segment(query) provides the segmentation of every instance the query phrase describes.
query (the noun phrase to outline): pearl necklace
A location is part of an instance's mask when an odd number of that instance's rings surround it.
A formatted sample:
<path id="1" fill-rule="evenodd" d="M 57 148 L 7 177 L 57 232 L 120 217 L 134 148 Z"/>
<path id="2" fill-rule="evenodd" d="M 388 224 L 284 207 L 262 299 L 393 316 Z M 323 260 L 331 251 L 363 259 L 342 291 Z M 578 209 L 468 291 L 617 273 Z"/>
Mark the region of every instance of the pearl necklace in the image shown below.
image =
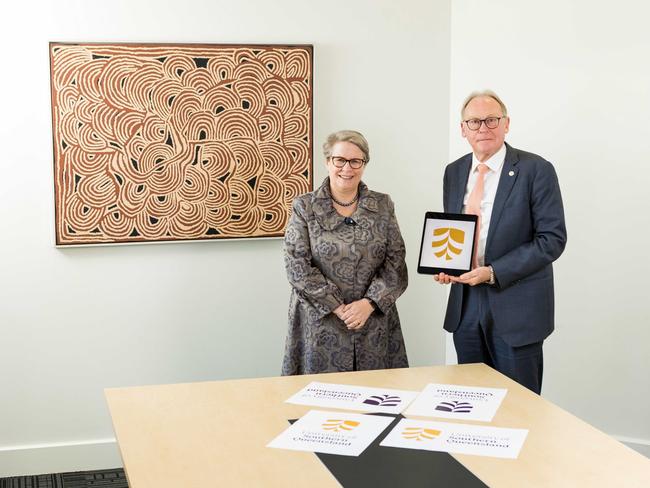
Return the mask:
<path id="1" fill-rule="evenodd" d="M 331 200 L 338 205 L 344 207 L 348 207 L 352 205 L 357 201 L 359 197 L 359 193 L 357 193 L 353 200 L 349 201 L 351 202 L 346 203 L 338 201 L 334 196 L 331 196 Z"/>

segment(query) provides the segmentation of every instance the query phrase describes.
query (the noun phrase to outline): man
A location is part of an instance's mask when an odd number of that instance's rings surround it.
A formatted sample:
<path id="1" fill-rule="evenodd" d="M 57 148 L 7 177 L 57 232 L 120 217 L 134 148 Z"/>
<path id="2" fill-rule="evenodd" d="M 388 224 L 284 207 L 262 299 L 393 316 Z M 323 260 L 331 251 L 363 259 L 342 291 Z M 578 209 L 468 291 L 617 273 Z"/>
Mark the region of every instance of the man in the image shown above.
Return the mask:
<path id="1" fill-rule="evenodd" d="M 555 170 L 551 164 L 539 156 L 513 148 L 504 141 L 510 122 L 505 105 L 493 91 L 473 92 L 464 102 L 461 112 L 461 134 L 468 140 L 473 152 L 448 165 L 444 177 L 444 210 L 453 213 L 475 213 L 480 217 L 476 245 L 477 250 L 472 270 L 458 277 L 441 273 L 434 278 L 441 284 L 452 284 L 444 324 L 445 331 L 454 332 L 454 341 L 459 363 L 483 362 L 537 393 L 541 392 L 543 366 L 542 343 L 554 329 L 554 301 L 552 264 L 563 252 L 566 242 L 566 232 L 562 199 Z"/>

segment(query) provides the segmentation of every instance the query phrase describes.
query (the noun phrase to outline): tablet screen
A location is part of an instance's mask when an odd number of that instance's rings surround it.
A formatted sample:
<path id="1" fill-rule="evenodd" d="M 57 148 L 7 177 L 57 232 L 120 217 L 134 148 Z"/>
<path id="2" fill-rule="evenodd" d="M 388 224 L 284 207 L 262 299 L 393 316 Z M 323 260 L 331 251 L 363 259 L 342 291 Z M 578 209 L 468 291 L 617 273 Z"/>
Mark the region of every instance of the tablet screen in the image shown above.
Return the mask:
<path id="1" fill-rule="evenodd" d="M 459 276 L 471 269 L 472 257 L 474 250 L 476 229 L 478 217 L 474 215 L 426 212 L 418 264 L 418 273 L 429 274 L 437 274 L 441 272 L 455 276 Z"/>

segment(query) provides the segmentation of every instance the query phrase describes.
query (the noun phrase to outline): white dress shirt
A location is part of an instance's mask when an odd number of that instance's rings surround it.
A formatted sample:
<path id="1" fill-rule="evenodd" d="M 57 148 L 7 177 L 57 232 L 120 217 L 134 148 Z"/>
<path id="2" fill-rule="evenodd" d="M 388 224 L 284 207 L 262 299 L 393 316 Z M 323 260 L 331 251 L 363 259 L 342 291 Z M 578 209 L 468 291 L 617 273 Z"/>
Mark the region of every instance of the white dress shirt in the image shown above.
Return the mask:
<path id="1" fill-rule="evenodd" d="M 480 207 L 481 213 L 481 227 L 479 233 L 477 256 L 479 266 L 484 266 L 485 248 L 494 201 L 506 153 L 505 143 L 494 155 L 483 163 L 487 165 L 489 169 L 484 178 L 484 192 Z M 477 159 L 474 153 L 472 159 L 472 164 L 463 202 L 463 213 L 465 213 L 467 201 L 476 183 L 478 172 L 476 171 L 478 166 L 481 162 Z"/>

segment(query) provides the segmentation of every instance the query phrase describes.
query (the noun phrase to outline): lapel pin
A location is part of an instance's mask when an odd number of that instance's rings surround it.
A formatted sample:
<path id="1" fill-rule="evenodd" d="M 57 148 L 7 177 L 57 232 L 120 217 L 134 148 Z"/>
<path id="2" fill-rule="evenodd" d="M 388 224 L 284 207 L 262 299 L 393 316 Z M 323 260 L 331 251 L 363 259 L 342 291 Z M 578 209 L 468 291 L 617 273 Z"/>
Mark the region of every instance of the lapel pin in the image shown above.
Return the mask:
<path id="1" fill-rule="evenodd" d="M 510 176 L 514 176 L 515 172 L 514 174 L 514 171 L 510 170 L 512 171 L 509 171 L 508 175 Z"/>

